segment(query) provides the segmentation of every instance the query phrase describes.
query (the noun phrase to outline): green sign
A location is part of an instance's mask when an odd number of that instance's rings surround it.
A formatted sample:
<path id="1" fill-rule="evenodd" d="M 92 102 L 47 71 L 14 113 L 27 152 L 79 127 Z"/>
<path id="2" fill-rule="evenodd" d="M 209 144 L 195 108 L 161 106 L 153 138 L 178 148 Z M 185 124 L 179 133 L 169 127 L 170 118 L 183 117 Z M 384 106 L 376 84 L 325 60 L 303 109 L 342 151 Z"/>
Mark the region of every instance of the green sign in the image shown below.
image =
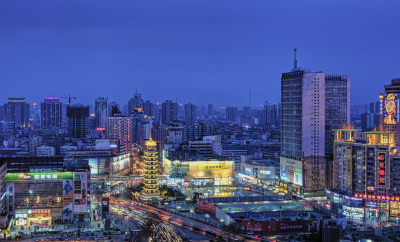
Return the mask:
<path id="1" fill-rule="evenodd" d="M 7 173 L 5 176 L 5 180 L 8 181 L 24 181 L 24 180 L 28 181 L 32 181 L 41 180 L 41 181 L 46 180 L 73 180 L 74 176 L 74 172 L 54 172 L 52 173 Z"/>

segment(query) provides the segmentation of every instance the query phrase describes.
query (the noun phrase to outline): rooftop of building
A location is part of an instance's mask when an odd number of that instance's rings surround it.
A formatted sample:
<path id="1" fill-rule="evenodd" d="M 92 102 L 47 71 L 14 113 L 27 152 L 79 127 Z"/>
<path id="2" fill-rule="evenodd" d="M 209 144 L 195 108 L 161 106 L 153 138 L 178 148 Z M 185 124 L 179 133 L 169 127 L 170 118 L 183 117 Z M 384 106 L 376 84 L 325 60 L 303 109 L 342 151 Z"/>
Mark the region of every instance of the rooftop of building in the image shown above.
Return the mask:
<path id="1" fill-rule="evenodd" d="M 242 202 L 238 202 L 218 203 L 214 204 L 218 207 L 223 211 L 227 213 L 253 212 L 270 212 L 289 211 L 313 211 L 311 205 L 306 202 L 301 202 L 290 200 L 284 200 L 282 201 L 262 201 Z"/>

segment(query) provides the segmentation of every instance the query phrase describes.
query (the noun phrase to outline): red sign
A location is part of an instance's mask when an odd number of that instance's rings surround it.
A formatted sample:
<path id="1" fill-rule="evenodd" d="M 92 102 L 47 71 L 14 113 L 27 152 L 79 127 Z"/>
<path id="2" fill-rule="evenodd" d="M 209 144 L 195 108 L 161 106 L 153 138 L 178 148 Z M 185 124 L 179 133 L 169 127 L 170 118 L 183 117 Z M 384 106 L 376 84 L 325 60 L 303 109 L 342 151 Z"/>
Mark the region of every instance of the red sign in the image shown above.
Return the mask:
<path id="1" fill-rule="evenodd" d="M 32 210 L 32 214 L 49 214 L 51 213 L 51 209 L 35 209 L 37 210 Z"/>
<path id="2" fill-rule="evenodd" d="M 379 186 L 385 186 L 386 184 L 386 178 L 385 174 L 386 168 L 386 158 L 385 153 L 379 153 L 379 157 L 378 178 L 378 182 Z"/>
<path id="3" fill-rule="evenodd" d="M 319 229 L 319 220 L 310 220 L 306 221 L 289 221 L 285 222 L 281 221 L 242 221 L 242 224 L 245 230 L 250 231 L 259 231 L 271 233 L 297 232 L 304 232 L 308 231 L 317 230 Z"/>
<path id="4" fill-rule="evenodd" d="M 199 201 L 198 204 L 198 209 L 201 211 L 211 214 L 215 216 L 216 214 L 216 206 L 215 208 L 214 204 L 206 202 Z"/>

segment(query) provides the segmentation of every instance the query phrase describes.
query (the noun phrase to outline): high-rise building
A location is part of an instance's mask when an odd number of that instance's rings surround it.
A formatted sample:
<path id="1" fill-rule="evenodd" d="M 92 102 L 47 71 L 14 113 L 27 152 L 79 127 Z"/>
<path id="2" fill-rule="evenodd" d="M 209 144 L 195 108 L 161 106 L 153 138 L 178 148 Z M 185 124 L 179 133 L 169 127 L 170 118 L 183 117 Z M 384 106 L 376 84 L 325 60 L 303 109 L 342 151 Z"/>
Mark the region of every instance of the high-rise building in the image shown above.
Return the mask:
<path id="1" fill-rule="evenodd" d="M 15 122 L 17 126 L 21 126 L 28 125 L 29 122 L 30 112 L 29 104 L 27 104 L 25 98 L 8 98 L 8 103 L 4 105 L 5 121 L 8 122 Z"/>
<path id="2" fill-rule="evenodd" d="M 295 67 L 292 72 L 282 74 L 281 87 L 281 101 L 282 105 L 281 122 L 281 145 L 280 172 L 281 180 L 286 181 L 293 186 L 287 190 L 298 191 L 302 191 L 301 187 L 306 191 L 324 190 L 326 188 L 325 175 L 326 168 L 325 151 L 325 74 L 321 72 L 306 72 Z"/>
<path id="3" fill-rule="evenodd" d="M 238 117 L 238 111 L 237 107 L 226 107 L 226 119 L 227 121 L 236 122 Z"/>
<path id="4" fill-rule="evenodd" d="M 76 138 L 85 138 L 88 132 L 89 106 L 77 105 L 68 105 L 67 108 L 68 128 L 68 132 L 71 137 Z"/>
<path id="5" fill-rule="evenodd" d="M 394 133 L 388 131 L 383 127 L 375 127 L 373 131 L 367 132 L 362 132 L 349 125 L 335 131 L 335 149 L 333 183 L 333 190 L 344 195 L 353 196 L 362 194 L 362 197 L 367 198 L 381 199 L 376 196 L 385 196 L 396 197 L 400 196 L 400 185 L 397 181 L 400 174 L 400 170 L 394 167 L 400 166 L 400 156 L 397 152 L 394 141 Z M 380 201 L 385 203 L 387 201 Z M 378 205 L 377 207 L 383 207 Z"/>
<path id="6" fill-rule="evenodd" d="M 373 102 L 371 102 L 369 106 L 369 113 L 375 113 L 375 103 Z"/>
<path id="7" fill-rule="evenodd" d="M 130 116 L 131 118 L 132 128 L 131 133 L 132 131 L 131 137 L 132 135 L 132 143 L 136 144 L 140 144 L 141 139 L 142 141 L 143 133 L 143 126 L 145 123 L 145 115 L 142 109 L 141 108 L 138 108 L 134 109 Z"/>
<path id="8" fill-rule="evenodd" d="M 143 104 L 143 111 L 146 116 L 155 116 L 154 104 L 152 103 L 148 100 Z"/>
<path id="9" fill-rule="evenodd" d="M 214 115 L 214 105 L 212 104 L 208 104 L 208 116 L 211 117 Z"/>
<path id="10" fill-rule="evenodd" d="M 269 125 L 277 125 L 278 121 L 278 107 L 276 104 L 272 104 L 268 102 L 265 102 L 264 107 L 264 108 L 266 112 L 266 124 Z"/>
<path id="11" fill-rule="evenodd" d="M 127 116 L 122 116 L 122 115 L 119 109 L 115 106 L 114 105 L 112 112 L 112 116 L 107 118 L 106 133 L 106 137 L 109 139 L 119 140 L 121 145 L 127 146 L 127 145 L 131 144 L 132 139 L 131 138 L 131 118 Z"/>
<path id="12" fill-rule="evenodd" d="M 97 129 L 97 127 L 101 127 L 106 128 L 108 109 L 107 111 L 108 107 L 107 102 L 108 102 L 108 98 L 100 97 L 95 100 L 95 125 Z"/>
<path id="13" fill-rule="evenodd" d="M 185 123 L 188 125 L 193 125 L 196 121 L 196 106 L 194 104 L 188 103 L 189 104 L 185 104 Z"/>
<path id="14" fill-rule="evenodd" d="M 159 191 L 158 186 L 158 178 L 159 170 L 157 146 L 157 142 L 150 138 L 145 144 L 146 148 L 144 152 L 144 161 L 145 165 L 144 170 L 144 188 L 142 194 L 142 200 L 156 200 L 160 199 Z"/>
<path id="15" fill-rule="evenodd" d="M 183 136 L 185 141 L 201 140 L 205 136 L 209 136 L 213 134 L 213 127 L 210 125 L 203 122 L 200 122 L 193 125 L 186 125 L 184 128 Z"/>
<path id="16" fill-rule="evenodd" d="M 375 114 L 371 113 L 362 113 L 361 116 L 361 127 L 362 131 L 370 131 L 375 127 L 375 123 L 374 120 Z"/>
<path id="17" fill-rule="evenodd" d="M 244 124 L 250 124 L 254 123 L 252 121 L 252 108 L 249 106 L 245 106 L 244 105 L 243 110 L 241 113 L 241 123 Z"/>
<path id="18" fill-rule="evenodd" d="M 164 124 L 169 124 L 174 122 L 177 120 L 178 110 L 178 105 L 170 100 L 166 100 L 166 101 L 162 103 L 161 114 L 161 123 Z"/>
<path id="19" fill-rule="evenodd" d="M 343 124 L 350 124 L 350 79 L 348 76 L 340 75 L 326 75 L 325 80 L 325 146 L 325 151 L 326 155 L 330 161 L 332 161 L 333 153 L 333 141 L 334 139 L 333 130 L 341 128 Z"/>
<path id="20" fill-rule="evenodd" d="M 143 103 L 144 103 L 142 98 L 140 94 L 136 91 L 135 90 L 134 98 L 131 98 L 128 102 L 128 115 L 130 115 L 136 108 L 140 108 L 143 109 Z"/>
<path id="21" fill-rule="evenodd" d="M 4 106 L 2 105 L 0 105 L 0 122 L 3 121 L 5 121 L 4 116 Z"/>
<path id="22" fill-rule="evenodd" d="M 328 162 L 333 152 L 333 129 L 340 128 L 342 124 L 349 123 L 350 119 L 350 99 L 349 95 L 350 85 L 350 79 L 346 76 L 336 76 L 326 75 L 322 72 L 313 72 L 305 71 L 297 67 L 297 60 L 295 56 L 295 65 L 292 72 L 282 73 L 281 86 L 281 148 L 280 169 L 281 180 L 288 182 L 290 185 L 289 191 L 322 192 L 331 184 L 330 178 L 332 173 L 332 162 Z"/>
<path id="23" fill-rule="evenodd" d="M 45 97 L 43 102 L 41 102 L 41 126 L 46 127 L 61 127 L 62 125 L 63 110 L 62 106 L 62 102 L 60 102 L 60 98 L 58 97 Z"/>

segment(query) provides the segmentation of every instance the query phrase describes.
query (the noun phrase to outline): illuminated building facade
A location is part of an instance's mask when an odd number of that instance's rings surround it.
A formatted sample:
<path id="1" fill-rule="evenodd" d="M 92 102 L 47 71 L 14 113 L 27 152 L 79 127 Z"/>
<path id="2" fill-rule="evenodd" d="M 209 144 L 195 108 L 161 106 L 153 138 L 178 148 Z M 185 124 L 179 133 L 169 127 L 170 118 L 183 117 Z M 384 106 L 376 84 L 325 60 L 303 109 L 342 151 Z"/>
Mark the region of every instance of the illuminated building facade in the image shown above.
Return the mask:
<path id="1" fill-rule="evenodd" d="M 328 196 L 329 200 L 329 207 L 336 213 L 342 214 L 346 216 L 361 219 L 372 216 L 377 220 L 389 217 L 398 217 L 400 212 L 399 207 L 400 195 L 400 168 L 400 156 L 397 152 L 395 145 L 394 133 L 388 131 L 383 127 L 376 128 L 370 132 L 361 132 L 355 129 L 351 126 L 345 126 L 341 129 L 335 130 L 333 180 L 333 187 L 332 194 Z M 390 210 L 399 210 L 395 215 Z"/>
<path id="2" fill-rule="evenodd" d="M 90 176 L 88 172 L 37 172 L 33 173 L 6 173 L 5 178 L 7 183 L 6 192 L 7 213 L 14 216 L 17 226 L 26 226 L 32 228 L 35 226 L 40 227 L 46 227 L 63 222 L 80 221 L 89 221 L 90 195 L 90 184 L 89 186 Z"/>
<path id="3" fill-rule="evenodd" d="M 281 85 L 281 140 L 280 177 L 283 182 L 286 182 L 292 186 L 289 190 L 300 192 L 302 191 L 306 192 L 323 191 L 326 187 L 326 179 L 325 140 L 325 74 L 321 72 L 306 72 L 296 68 L 291 72 L 282 74 Z"/>
<path id="4" fill-rule="evenodd" d="M 131 129 L 132 123 L 131 118 L 126 116 L 122 116 L 118 109 L 118 113 L 117 111 L 114 112 L 112 117 L 107 117 L 106 137 L 109 139 L 119 140 L 121 146 L 126 146 L 132 143 Z M 117 109 L 116 107 L 113 107 L 113 109 Z"/>
<path id="5" fill-rule="evenodd" d="M 172 181 L 182 180 L 181 184 L 188 186 L 202 187 L 209 186 L 225 186 L 232 185 L 233 181 L 234 167 L 234 161 L 228 160 L 169 160 L 168 158 L 164 158 L 164 168 L 167 175 L 169 175 Z M 173 183 L 168 185 L 174 185 Z"/>
<path id="6" fill-rule="evenodd" d="M 400 134 L 400 124 L 399 126 L 400 119 L 399 115 L 400 107 L 399 103 L 400 87 L 400 78 L 391 80 L 391 85 L 385 85 L 385 93 L 379 95 L 379 103 L 380 115 L 379 122 L 380 126 L 386 127 L 388 131 L 395 132 L 395 142 L 398 147 L 400 144 L 400 136 L 397 134 Z"/>
<path id="7" fill-rule="evenodd" d="M 297 67 L 297 60 L 295 56 L 294 67 L 291 72 L 282 74 L 281 83 L 281 142 L 280 175 L 281 181 L 289 185 L 285 192 L 316 192 L 323 194 L 325 189 L 331 186 L 331 180 L 329 176 L 332 172 L 333 140 L 333 130 L 350 121 L 350 77 L 341 75 L 327 75 L 322 72 L 311 72 L 303 70 Z"/>
<path id="8" fill-rule="evenodd" d="M 158 177 L 159 171 L 157 146 L 157 142 L 150 138 L 145 144 L 146 148 L 144 152 L 144 161 L 145 165 L 144 170 L 144 189 L 142 193 L 142 200 L 152 200 L 156 199 L 156 200 L 160 198 L 158 186 Z"/>

